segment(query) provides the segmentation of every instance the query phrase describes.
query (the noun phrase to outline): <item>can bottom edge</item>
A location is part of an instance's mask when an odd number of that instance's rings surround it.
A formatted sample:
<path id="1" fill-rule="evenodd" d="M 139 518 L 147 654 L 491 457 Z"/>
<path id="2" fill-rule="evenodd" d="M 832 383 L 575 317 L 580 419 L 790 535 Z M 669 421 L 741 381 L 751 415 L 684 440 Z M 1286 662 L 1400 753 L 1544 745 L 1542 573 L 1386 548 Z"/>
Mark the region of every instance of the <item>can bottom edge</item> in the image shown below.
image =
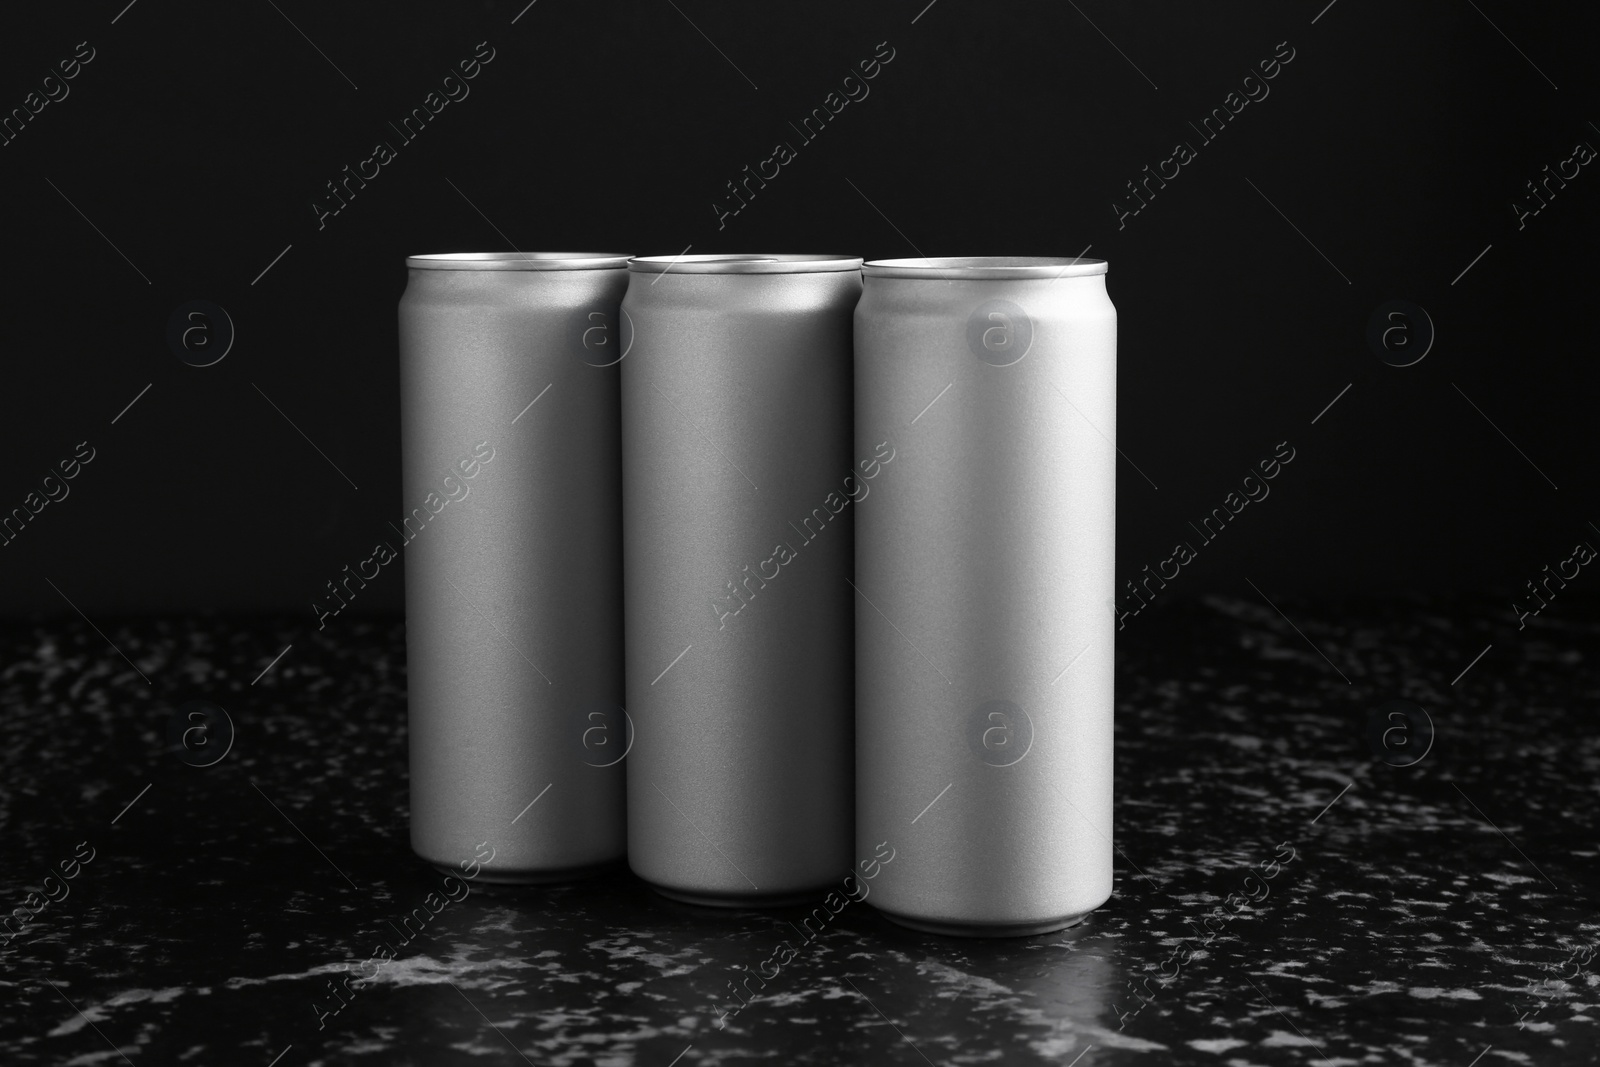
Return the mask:
<path id="1" fill-rule="evenodd" d="M 533 869 L 493 869 L 487 866 L 482 866 L 472 882 L 499 886 L 536 885 L 557 884 L 584 880 L 623 869 L 625 865 L 625 856 L 597 863 L 563 868 Z M 421 857 L 431 866 L 442 873 L 460 878 L 466 877 L 458 867 L 452 867 Z"/>
<path id="2" fill-rule="evenodd" d="M 815 887 L 799 890 L 789 890 L 766 893 L 756 892 L 744 894 L 689 890 L 664 886 L 646 880 L 651 889 L 662 896 L 680 903 L 723 909 L 760 909 L 782 907 L 814 902 L 820 896 L 825 893 L 832 883 L 823 883 Z"/>
<path id="3" fill-rule="evenodd" d="M 879 913 L 898 925 L 922 932 L 946 936 L 974 938 L 1021 937 L 1052 933 L 1077 925 L 1096 909 L 1090 909 L 1051 919 L 1016 922 L 979 922 L 955 920 L 940 920 L 901 914 L 877 906 Z"/>

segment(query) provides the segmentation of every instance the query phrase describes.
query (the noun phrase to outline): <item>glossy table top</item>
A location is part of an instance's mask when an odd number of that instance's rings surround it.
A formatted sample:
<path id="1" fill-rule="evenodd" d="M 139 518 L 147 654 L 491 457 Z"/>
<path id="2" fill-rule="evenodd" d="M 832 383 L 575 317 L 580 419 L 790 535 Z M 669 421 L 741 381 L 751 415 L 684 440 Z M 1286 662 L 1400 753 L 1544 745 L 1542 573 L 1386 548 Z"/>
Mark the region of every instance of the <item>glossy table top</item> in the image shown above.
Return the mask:
<path id="1" fill-rule="evenodd" d="M 1541 618 L 1510 632 L 1490 608 L 1411 601 L 1338 608 L 1217 598 L 1135 618 L 1119 636 L 1116 892 L 1089 920 L 1059 934 L 1000 941 L 952 939 L 906 931 L 853 902 L 815 937 L 796 926 L 808 909 L 720 913 L 667 901 L 623 871 L 558 889 L 476 886 L 462 899 L 441 898 L 441 874 L 414 860 L 407 845 L 404 637 L 401 623 L 341 620 L 337 633 L 308 637 L 302 620 L 97 620 L 105 636 L 79 621 L 1 629 L 0 897 L 13 919 L 0 933 L 0 1062 L 11 1064 L 680 1064 L 1357 1064 L 1592 1064 L 1600 1054 L 1600 912 L 1591 901 L 1600 878 L 1599 751 L 1594 734 L 1597 624 Z M 237 732 L 225 757 L 209 767 L 184 764 L 166 745 L 173 709 L 194 698 L 224 706 Z M 747 1004 L 730 992 L 754 969 L 771 978 Z"/>

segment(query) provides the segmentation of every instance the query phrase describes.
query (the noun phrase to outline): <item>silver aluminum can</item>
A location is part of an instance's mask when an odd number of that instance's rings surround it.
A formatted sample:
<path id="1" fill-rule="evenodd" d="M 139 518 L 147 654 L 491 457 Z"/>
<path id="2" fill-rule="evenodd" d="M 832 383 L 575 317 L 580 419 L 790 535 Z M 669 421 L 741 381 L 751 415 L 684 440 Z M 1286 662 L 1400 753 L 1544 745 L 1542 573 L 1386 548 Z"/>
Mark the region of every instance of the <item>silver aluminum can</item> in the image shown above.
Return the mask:
<path id="1" fill-rule="evenodd" d="M 861 290 L 860 258 L 790 255 L 635 258 L 622 308 L 625 357 L 622 367 L 627 698 L 637 737 L 628 759 L 630 866 L 669 898 L 710 905 L 768 905 L 804 899 L 849 873 L 853 834 L 852 553 L 851 360 L 852 313 Z"/>
<path id="2" fill-rule="evenodd" d="M 388 530 L 405 561 L 412 847 L 419 856 L 443 868 L 477 857 L 480 842 L 494 850 L 478 879 L 509 882 L 561 881 L 617 864 L 625 853 L 625 754 L 628 730 L 622 704 L 621 499 L 618 306 L 627 285 L 626 255 L 575 253 L 465 253 L 408 257 L 409 280 L 399 307 L 404 516 Z"/>
<path id="3" fill-rule="evenodd" d="M 1112 885 L 1112 839 L 1116 318 L 1101 259 L 979 258 L 869 261 L 855 321 L 856 453 L 867 456 L 887 441 L 894 454 L 856 520 L 857 855 L 893 858 L 875 869 L 870 902 L 904 926 L 948 934 L 990 936 L 1038 934 L 1074 924 L 1109 898 Z"/>

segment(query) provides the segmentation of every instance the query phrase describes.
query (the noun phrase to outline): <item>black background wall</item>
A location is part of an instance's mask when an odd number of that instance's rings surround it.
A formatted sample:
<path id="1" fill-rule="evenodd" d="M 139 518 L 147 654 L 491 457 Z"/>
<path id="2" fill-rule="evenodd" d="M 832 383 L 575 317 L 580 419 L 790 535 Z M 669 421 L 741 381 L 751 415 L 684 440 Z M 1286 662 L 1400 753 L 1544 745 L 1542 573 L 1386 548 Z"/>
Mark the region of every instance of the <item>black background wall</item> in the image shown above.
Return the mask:
<path id="1" fill-rule="evenodd" d="M 199 610 L 310 610 L 325 581 L 366 554 L 400 510 L 395 315 L 407 253 L 453 250 L 810 251 L 885 256 L 1013 254 L 1104 256 L 1120 321 L 1119 577 L 1156 562 L 1283 440 L 1297 459 L 1174 584 L 1170 594 L 1314 595 L 1451 589 L 1509 597 L 1584 538 L 1600 546 L 1591 443 L 1596 376 L 1592 297 L 1600 173 L 1587 164 L 1518 224 L 1526 183 L 1599 141 L 1593 8 L 1464 1 L 1401 5 L 1355 0 L 1213 5 L 1077 3 L 573 3 L 215 4 L 98 0 L 5 14 L 0 49 L 0 111 L 27 107 L 30 92 L 67 94 L 11 128 L 0 155 L 5 240 L 0 509 L 9 513 L 84 441 L 95 458 L 0 551 L 0 611 L 18 615 Z M 225 308 L 237 334 L 225 359 L 207 368 L 185 365 L 166 338 L 174 309 L 196 298 Z M 1437 334 L 1421 363 L 1391 367 L 1367 339 L 1369 317 L 1391 299 L 1424 308 Z M 392 128 L 466 59 L 493 51 L 476 78 L 408 144 Z M 790 127 L 839 91 L 859 60 L 894 56 L 810 144 Z M 1194 129 L 1266 59 L 1293 55 L 1209 144 Z M 736 216 L 726 186 L 781 142 L 797 154 Z M 396 155 L 334 215 L 327 188 L 383 141 Z M 1197 153 L 1133 215 L 1129 187 L 1182 141 Z M 398 608 L 404 579 L 396 568 L 366 590 L 356 608 Z M 93 51 L 71 81 L 44 83 L 60 62 Z M 1427 344 L 1415 313 L 1390 340 Z"/>

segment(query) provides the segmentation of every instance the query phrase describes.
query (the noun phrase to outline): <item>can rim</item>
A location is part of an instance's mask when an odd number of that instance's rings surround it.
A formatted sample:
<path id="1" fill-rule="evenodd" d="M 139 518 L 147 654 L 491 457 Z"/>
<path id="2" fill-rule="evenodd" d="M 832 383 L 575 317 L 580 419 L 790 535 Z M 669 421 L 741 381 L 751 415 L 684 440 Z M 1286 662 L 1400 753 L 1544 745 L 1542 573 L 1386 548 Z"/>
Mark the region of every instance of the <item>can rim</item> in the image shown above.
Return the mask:
<path id="1" fill-rule="evenodd" d="M 1108 273 L 1108 262 L 1102 259 L 1070 257 L 977 256 L 973 257 L 925 257 L 866 261 L 863 271 L 867 277 L 880 277 L 925 279 L 936 276 L 941 279 L 984 280 L 1053 279 L 1061 277 L 1078 277 Z"/>
<path id="2" fill-rule="evenodd" d="M 580 270 L 620 269 L 626 266 L 631 255 L 624 253 L 573 252 L 513 252 L 456 252 L 413 255 L 406 257 L 406 266 L 411 269 L 487 271 L 496 270 Z"/>
<path id="3" fill-rule="evenodd" d="M 711 253 L 698 255 L 636 256 L 628 261 L 629 271 L 642 273 L 725 274 L 783 274 L 858 271 L 864 262 L 860 257 L 828 255 L 772 253 L 768 254 L 724 254 Z"/>

